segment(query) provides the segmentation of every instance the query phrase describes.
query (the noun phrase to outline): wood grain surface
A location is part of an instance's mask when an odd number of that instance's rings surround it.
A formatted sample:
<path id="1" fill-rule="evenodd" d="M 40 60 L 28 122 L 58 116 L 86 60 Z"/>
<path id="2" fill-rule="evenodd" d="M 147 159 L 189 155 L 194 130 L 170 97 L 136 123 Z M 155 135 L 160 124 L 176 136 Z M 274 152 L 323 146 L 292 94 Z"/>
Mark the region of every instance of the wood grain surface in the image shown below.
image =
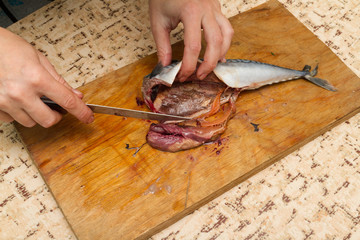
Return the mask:
<path id="1" fill-rule="evenodd" d="M 313 66 L 319 64 L 319 77 L 326 79 L 339 89 L 337 93 L 327 91 L 304 80 L 292 81 L 269 86 L 253 91 L 242 92 L 237 102 L 237 113 L 229 123 L 228 128 L 219 141 L 191 150 L 175 153 L 166 153 L 151 148 L 145 140 L 150 121 L 103 115 L 96 115 L 95 123 L 84 125 L 68 114 L 57 126 L 45 129 L 38 126 L 31 128 L 17 127 L 28 149 L 61 208 L 79 239 L 123 239 L 146 238 L 169 225 L 253 175 L 358 112 L 360 104 L 360 80 L 328 48 L 276 1 L 270 1 L 258 7 L 230 19 L 235 31 L 234 37 L 227 58 L 242 58 L 260 61 L 301 70 L 305 64 Z M 146 106 L 139 103 L 141 83 L 143 76 L 151 72 L 157 61 L 156 55 L 151 55 L 135 63 L 115 71 L 80 88 L 85 95 L 85 101 L 90 103 L 143 110 L 147 110 Z M 180 58 L 183 46 L 178 44 L 173 46 L 175 57 Z M 259 131 L 255 131 L 254 124 L 258 124 Z"/>

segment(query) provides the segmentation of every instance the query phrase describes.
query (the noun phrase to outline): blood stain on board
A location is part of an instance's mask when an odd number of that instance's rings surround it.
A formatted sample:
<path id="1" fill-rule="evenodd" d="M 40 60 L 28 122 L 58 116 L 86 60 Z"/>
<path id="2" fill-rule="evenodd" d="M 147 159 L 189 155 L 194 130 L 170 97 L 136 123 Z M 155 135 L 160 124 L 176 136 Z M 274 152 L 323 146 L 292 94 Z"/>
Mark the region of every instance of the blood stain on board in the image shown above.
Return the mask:
<path id="1" fill-rule="evenodd" d="M 188 155 L 187 158 L 189 160 L 192 162 L 195 162 L 195 158 L 191 155 Z"/>
<path id="2" fill-rule="evenodd" d="M 216 140 L 213 142 L 211 142 L 215 145 L 213 151 L 213 153 L 214 151 L 216 155 L 220 155 L 223 150 L 225 149 L 226 145 L 226 144 L 229 140 L 229 137 L 223 137 L 225 138 L 220 138 Z"/>

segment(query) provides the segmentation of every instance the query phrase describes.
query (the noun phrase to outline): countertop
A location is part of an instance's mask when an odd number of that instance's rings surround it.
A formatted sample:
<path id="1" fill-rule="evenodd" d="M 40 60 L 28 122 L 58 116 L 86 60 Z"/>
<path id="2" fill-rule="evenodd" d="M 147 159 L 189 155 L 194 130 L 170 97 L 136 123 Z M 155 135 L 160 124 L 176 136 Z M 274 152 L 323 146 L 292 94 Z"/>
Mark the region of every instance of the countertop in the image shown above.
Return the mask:
<path id="1" fill-rule="evenodd" d="M 328 239 L 360 239 L 360 113 L 329 131 L 194 212 L 151 238 L 153 239 Z M 45 54 L 62 76 L 74 87 L 78 87 L 114 70 L 122 67 L 156 51 L 149 25 L 146 0 L 132 1 L 127 0 L 119 1 L 82 0 L 80 1 L 57 0 L 7 28 L 24 38 Z M 77 239 L 26 150 L 13 124 L 0 123 L 0 239 Z M 314 0 L 281 0 L 285 7 L 322 41 L 360 78 L 360 5 L 359 1 L 331 0 L 326 1 Z M 223 11 L 228 18 L 265 2 L 258 0 L 220 0 Z M 172 42 L 180 41 L 183 37 L 181 26 L 172 33 Z"/>

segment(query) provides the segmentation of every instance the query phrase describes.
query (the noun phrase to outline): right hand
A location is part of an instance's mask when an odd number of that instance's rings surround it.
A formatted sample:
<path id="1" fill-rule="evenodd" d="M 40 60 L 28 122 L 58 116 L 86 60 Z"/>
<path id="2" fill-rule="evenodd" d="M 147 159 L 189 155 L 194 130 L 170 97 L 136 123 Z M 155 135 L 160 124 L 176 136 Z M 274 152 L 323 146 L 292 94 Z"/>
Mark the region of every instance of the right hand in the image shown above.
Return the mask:
<path id="1" fill-rule="evenodd" d="M 230 46 L 234 31 L 229 21 L 221 12 L 221 6 L 218 0 L 150 0 L 149 4 L 151 28 L 157 48 L 158 57 L 163 66 L 170 64 L 172 56 L 172 51 L 170 43 L 170 33 L 181 21 L 184 25 L 184 52 L 180 71 L 177 76 L 180 82 L 185 81 L 196 69 L 198 59 L 201 48 L 201 30 L 203 27 L 204 38 L 207 43 L 204 56 L 204 60 L 200 65 L 196 73 L 198 79 L 204 79 L 216 66 L 218 61 L 225 62 L 225 56 Z"/>
<path id="2" fill-rule="evenodd" d="M 22 38 L 5 29 L 0 27 L 0 121 L 9 122 L 15 121 L 27 127 L 32 127 L 37 123 L 44 127 L 49 127 L 59 122 L 61 118 L 61 114 L 51 109 L 41 101 L 40 97 L 45 96 L 62 106 L 65 110 L 76 117 L 81 121 L 85 123 L 91 123 L 94 119 L 93 113 L 85 104 L 81 99 L 83 94 L 72 88 L 56 71 L 47 58 Z"/>

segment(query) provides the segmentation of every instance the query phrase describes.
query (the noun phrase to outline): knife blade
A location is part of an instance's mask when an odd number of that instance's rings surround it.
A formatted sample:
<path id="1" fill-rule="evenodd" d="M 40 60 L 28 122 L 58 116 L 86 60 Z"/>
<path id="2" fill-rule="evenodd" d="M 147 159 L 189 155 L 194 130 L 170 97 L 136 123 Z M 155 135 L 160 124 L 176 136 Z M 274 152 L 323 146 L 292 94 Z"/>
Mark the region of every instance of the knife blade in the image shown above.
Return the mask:
<path id="1" fill-rule="evenodd" d="M 191 118 L 179 116 L 164 114 L 157 113 L 144 111 L 136 110 L 121 108 L 107 106 L 92 104 L 85 104 L 95 113 L 113 115 L 127 117 L 143 119 L 155 120 L 159 121 L 180 120 L 190 120 Z M 47 105 L 54 110 L 55 110 L 61 113 L 65 113 L 68 112 L 59 105 L 53 101 L 45 97 L 41 97 L 41 100 Z"/>

